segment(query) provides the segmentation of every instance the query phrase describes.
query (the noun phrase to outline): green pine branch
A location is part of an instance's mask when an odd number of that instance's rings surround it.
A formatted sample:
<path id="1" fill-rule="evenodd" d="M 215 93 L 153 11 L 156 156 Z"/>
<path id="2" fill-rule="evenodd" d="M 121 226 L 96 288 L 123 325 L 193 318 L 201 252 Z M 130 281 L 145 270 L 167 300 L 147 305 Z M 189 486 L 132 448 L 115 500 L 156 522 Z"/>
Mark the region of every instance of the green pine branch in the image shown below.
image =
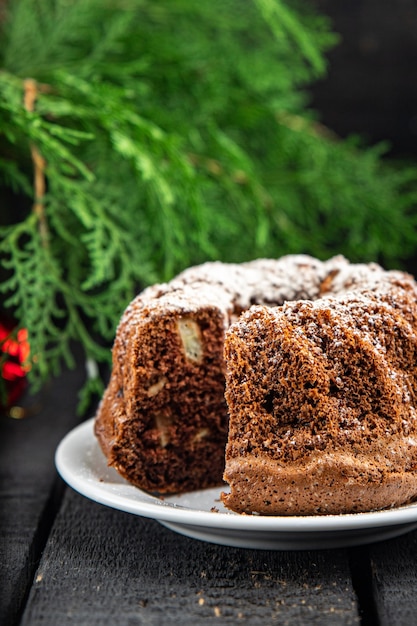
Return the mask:
<path id="1" fill-rule="evenodd" d="M 8 4 L 8 17 L 0 27 L 0 185 L 20 203 L 19 214 L 12 204 L 4 207 L 4 225 L 0 227 L 1 291 L 5 308 L 28 330 L 31 348 L 30 377 L 34 387 L 58 371 L 63 362 L 71 364 L 74 341 L 83 347 L 89 376 L 81 400 L 85 408 L 91 393 L 102 389 L 97 366 L 110 360 L 110 347 L 122 310 L 138 290 L 149 283 L 167 280 L 186 266 L 212 259 L 238 262 L 261 256 L 278 256 L 292 252 L 307 252 L 322 258 L 341 252 L 355 261 L 379 260 L 389 267 L 407 260 L 416 245 L 416 167 L 385 162 L 382 146 L 367 148 L 352 140 L 341 141 L 321 126 L 307 106 L 304 88 L 326 71 L 326 51 L 338 41 L 327 20 L 296 0 L 263 0 L 195 3 L 188 0 L 122 0 L 114 2 L 98 0 L 16 0 Z"/>

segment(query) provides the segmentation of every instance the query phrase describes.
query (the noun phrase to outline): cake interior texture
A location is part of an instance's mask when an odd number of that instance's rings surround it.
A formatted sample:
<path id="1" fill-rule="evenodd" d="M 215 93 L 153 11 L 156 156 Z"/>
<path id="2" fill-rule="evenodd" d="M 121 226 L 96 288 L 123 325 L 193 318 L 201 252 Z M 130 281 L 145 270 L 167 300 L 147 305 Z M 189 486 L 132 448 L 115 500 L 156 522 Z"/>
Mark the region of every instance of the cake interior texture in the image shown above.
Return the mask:
<path id="1" fill-rule="evenodd" d="M 107 460 L 128 480 L 142 489 L 160 494 L 189 491 L 222 484 L 222 478 L 229 484 L 229 492 L 222 495 L 224 504 L 237 513 L 273 515 L 309 515 L 366 511 L 405 504 L 417 497 L 417 468 L 416 361 L 417 289 L 413 278 L 400 272 L 386 272 L 376 264 L 356 265 L 339 256 L 323 262 L 300 254 L 275 260 L 263 259 L 244 264 L 209 263 L 187 270 L 169 283 L 148 288 L 129 305 L 120 321 L 113 348 L 112 374 L 96 416 L 95 431 Z"/>
<path id="2" fill-rule="evenodd" d="M 224 467 L 224 447 L 227 436 L 227 410 L 224 395 L 223 343 L 224 335 L 223 319 L 216 308 L 206 305 L 196 310 L 166 309 L 163 314 L 152 308 L 143 310 L 141 321 L 135 329 L 134 347 L 118 376 L 113 376 L 105 397 L 102 409 L 111 420 L 96 423 L 96 432 L 105 443 L 111 464 L 131 482 L 147 490 L 163 493 L 189 490 L 218 484 Z"/>

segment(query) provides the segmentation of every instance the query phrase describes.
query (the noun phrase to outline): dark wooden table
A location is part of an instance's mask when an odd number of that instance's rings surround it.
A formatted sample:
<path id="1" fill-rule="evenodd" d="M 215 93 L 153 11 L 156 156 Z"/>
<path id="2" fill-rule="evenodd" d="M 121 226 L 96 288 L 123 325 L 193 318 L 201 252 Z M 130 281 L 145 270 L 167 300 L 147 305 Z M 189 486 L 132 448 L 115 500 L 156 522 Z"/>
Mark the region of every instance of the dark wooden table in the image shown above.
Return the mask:
<path id="1" fill-rule="evenodd" d="M 61 438 L 77 423 L 76 410 L 77 394 L 84 372 L 80 369 L 65 373 L 42 394 L 40 407 L 35 414 L 22 420 L 0 418 L 0 440 L 1 538 L 0 625 L 47 625 L 51 626 L 109 624 L 132 626 L 139 625 L 261 624 L 298 625 L 364 625 L 409 626 L 417 623 L 417 532 L 412 532 L 397 539 L 358 548 L 299 552 L 260 551 L 219 546 L 180 536 L 154 521 L 116 511 L 88 500 L 64 485 L 54 469 L 54 452 Z"/>

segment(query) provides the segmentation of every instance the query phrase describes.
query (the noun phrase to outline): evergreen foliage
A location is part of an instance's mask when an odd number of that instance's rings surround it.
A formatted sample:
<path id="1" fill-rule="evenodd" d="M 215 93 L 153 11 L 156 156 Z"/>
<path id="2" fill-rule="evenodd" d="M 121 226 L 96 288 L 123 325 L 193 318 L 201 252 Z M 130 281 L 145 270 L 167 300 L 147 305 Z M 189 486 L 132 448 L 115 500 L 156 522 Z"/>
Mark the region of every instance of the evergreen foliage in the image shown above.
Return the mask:
<path id="1" fill-rule="evenodd" d="M 29 331 L 32 383 L 40 382 L 58 370 L 62 360 L 72 363 L 71 342 L 81 342 L 90 372 L 83 396 L 86 403 L 90 390 L 101 392 L 96 364 L 110 360 L 109 347 L 121 312 L 137 290 L 148 283 L 168 279 L 188 265 L 212 259 L 236 261 L 295 252 L 307 252 L 322 258 L 341 252 L 353 260 L 379 260 L 389 267 L 407 258 L 417 239 L 415 219 L 411 210 L 416 200 L 416 168 L 395 167 L 382 161 L 383 147 L 364 148 L 355 140 L 339 141 L 318 123 L 307 104 L 304 88 L 326 72 L 325 53 L 336 41 L 327 20 L 296 0 L 270 0 L 195 2 L 189 0 L 16 0 L 8 3 L 0 34 L 0 185 L 24 206 L 18 213 L 12 203 L 1 208 L 0 252 L 3 268 L 0 286 L 5 306 Z"/>

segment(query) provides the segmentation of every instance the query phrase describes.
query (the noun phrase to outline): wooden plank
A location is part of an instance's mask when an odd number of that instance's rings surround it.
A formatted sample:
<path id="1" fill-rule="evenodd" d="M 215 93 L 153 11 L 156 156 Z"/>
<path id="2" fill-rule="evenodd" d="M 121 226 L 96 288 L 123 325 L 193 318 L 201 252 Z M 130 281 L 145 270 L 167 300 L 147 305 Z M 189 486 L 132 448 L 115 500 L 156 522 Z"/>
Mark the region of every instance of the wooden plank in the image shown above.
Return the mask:
<path id="1" fill-rule="evenodd" d="M 359 624 L 358 608 L 350 577 L 347 551 L 280 552 L 247 550 L 214 545 L 181 536 L 163 527 L 156 522 L 110 509 L 92 502 L 68 489 L 40 564 L 22 622 L 22 626 L 78 624 L 83 625 L 116 624 L 120 626 L 137 624 L 198 626 L 211 620 L 221 624 L 287 624 L 348 625 Z"/>
<path id="2" fill-rule="evenodd" d="M 16 623 L 27 596 L 40 555 L 52 523 L 62 489 L 54 467 L 54 452 L 57 444 L 64 435 L 78 420 L 76 413 L 77 393 L 85 375 L 81 368 L 70 372 L 66 372 L 39 395 L 26 398 L 25 404 L 35 410 L 32 415 L 19 421 L 4 416 L 0 416 L 0 559 L 2 570 L 0 589 L 0 623 L 4 625 Z"/>
<path id="3" fill-rule="evenodd" d="M 374 589 L 374 596 L 377 614 L 379 618 L 381 626 L 409 626 L 417 623 L 417 531 L 414 531 L 395 540 L 385 542 L 370 548 L 370 563 L 372 570 Z"/>

